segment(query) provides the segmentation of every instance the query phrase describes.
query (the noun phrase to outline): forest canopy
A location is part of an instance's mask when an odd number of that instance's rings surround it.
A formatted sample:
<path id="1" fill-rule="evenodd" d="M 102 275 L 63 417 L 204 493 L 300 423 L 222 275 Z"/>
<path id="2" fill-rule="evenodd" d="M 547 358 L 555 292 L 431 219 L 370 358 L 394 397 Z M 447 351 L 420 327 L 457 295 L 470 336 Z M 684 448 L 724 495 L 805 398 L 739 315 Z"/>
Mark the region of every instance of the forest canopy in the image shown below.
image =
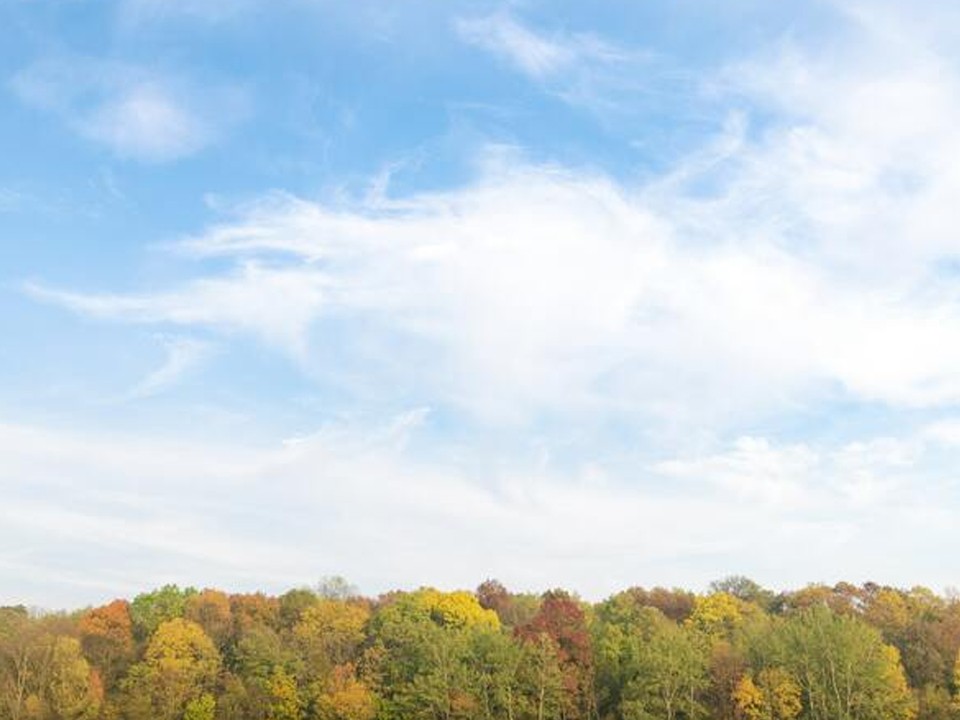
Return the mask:
<path id="1" fill-rule="evenodd" d="M 777 594 L 743 577 L 714 582 L 705 594 L 676 589 L 632 587 L 594 604 L 558 588 L 539 595 L 513 592 L 491 579 L 472 591 L 445 592 L 430 587 L 364 598 L 339 578 L 274 596 L 261 593 L 237 594 L 168 585 L 140 595 L 73 612 L 44 613 L 19 606 L 0 607 L 0 719 L 5 720 L 623 720 L 944 720 L 960 717 L 960 601 L 918 587 L 907 590 L 871 584 L 816 585 Z"/>

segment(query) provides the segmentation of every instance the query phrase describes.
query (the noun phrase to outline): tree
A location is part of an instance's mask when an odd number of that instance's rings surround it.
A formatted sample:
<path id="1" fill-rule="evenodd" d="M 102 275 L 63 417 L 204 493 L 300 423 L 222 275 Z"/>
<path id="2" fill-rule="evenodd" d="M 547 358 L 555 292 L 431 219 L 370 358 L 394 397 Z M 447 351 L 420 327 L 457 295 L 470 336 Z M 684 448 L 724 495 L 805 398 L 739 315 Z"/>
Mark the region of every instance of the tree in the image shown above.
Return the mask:
<path id="1" fill-rule="evenodd" d="M 80 642 L 74 638 L 61 636 L 52 640 L 50 667 L 43 692 L 49 711 L 49 716 L 55 720 L 91 720 L 98 717 L 103 700 L 103 686 L 97 673 L 92 669 L 82 653 Z"/>
<path id="2" fill-rule="evenodd" d="M 520 715 L 529 705 L 521 679 L 521 667 L 526 661 L 524 650 L 512 637 L 499 630 L 481 629 L 471 633 L 468 661 L 472 678 L 471 683 L 477 702 L 477 717 L 487 720 L 512 720 Z"/>
<path id="3" fill-rule="evenodd" d="M 133 666 L 124 682 L 127 699 L 126 707 L 130 717 L 135 719 L 178 720 L 192 701 L 199 700 L 203 694 L 212 691 L 219 672 L 221 661 L 219 653 L 212 641 L 196 623 L 177 618 L 162 623 L 150 639 L 143 661 Z"/>
<path id="4" fill-rule="evenodd" d="M 189 596 L 186 600 L 184 608 L 184 618 L 202 626 L 203 630 L 220 648 L 224 648 L 233 634 L 233 620 L 230 599 L 226 594 L 220 591 L 208 588 L 197 594 Z"/>
<path id="5" fill-rule="evenodd" d="M 478 633 L 499 632 L 499 621 L 492 611 L 483 609 L 471 593 L 462 592 L 444 593 L 428 587 L 415 592 L 395 594 L 385 601 L 371 619 L 370 626 L 373 643 L 365 655 L 364 662 L 369 666 L 381 700 L 382 716 L 386 718 L 418 718 L 444 720 L 470 717 L 479 706 L 471 655 L 472 638 Z"/>
<path id="6" fill-rule="evenodd" d="M 863 590 L 858 591 L 851 585 L 844 583 L 839 583 L 832 588 L 825 585 L 813 584 L 784 596 L 780 600 L 781 611 L 801 610 L 814 607 L 827 607 L 836 614 L 855 615 L 859 606 L 874 590 L 869 583 L 865 585 Z"/>
<path id="7" fill-rule="evenodd" d="M 79 641 L 72 637 L 54 634 L 57 618 L 30 618 L 24 610 L 0 608 L 0 718 L 15 720 L 26 718 L 42 718 L 52 720 L 87 720 L 97 716 L 103 701 L 103 688 L 99 677 L 83 655 Z"/>
<path id="8" fill-rule="evenodd" d="M 302 703 L 295 678 L 282 667 L 276 666 L 266 684 L 266 688 L 269 700 L 268 720 L 300 720 L 302 711 Z"/>
<path id="9" fill-rule="evenodd" d="M 693 611 L 696 597 L 693 593 L 678 589 L 669 590 L 661 587 L 656 587 L 648 591 L 641 587 L 632 587 L 613 596 L 625 607 L 630 605 L 636 609 L 647 607 L 655 608 L 668 618 L 676 622 L 681 622 L 687 619 Z"/>
<path id="10" fill-rule="evenodd" d="M 209 693 L 203 693 L 199 697 L 189 700 L 184 708 L 183 720 L 214 720 L 216 712 L 216 701 L 213 695 Z"/>
<path id="11" fill-rule="evenodd" d="M 323 691 L 317 699 L 315 717 L 319 720 L 373 720 L 377 711 L 377 699 L 373 692 L 360 680 L 356 677 L 354 667 L 348 664 L 336 667 L 327 682 Z"/>
<path id="12" fill-rule="evenodd" d="M 279 630 L 279 602 L 276 598 L 267 596 L 262 593 L 253 593 L 251 594 L 236 594 L 229 596 L 235 636 L 253 627 L 261 626 Z"/>
<path id="13" fill-rule="evenodd" d="M 245 680 L 266 681 L 278 667 L 292 673 L 299 669 L 300 663 L 293 649 L 286 644 L 278 633 L 269 627 L 261 625 L 256 625 L 243 632 L 231 650 L 232 669 Z"/>
<path id="14" fill-rule="evenodd" d="M 503 623 L 504 614 L 508 611 L 511 604 L 511 598 L 509 593 L 503 584 L 496 580 L 488 579 L 479 585 L 475 593 L 480 606 L 485 609 L 494 611 Z"/>
<path id="15" fill-rule="evenodd" d="M 431 588 L 385 594 L 374 602 L 337 589 L 292 591 L 278 599 L 263 594 L 227 595 L 212 588 L 199 593 L 171 586 L 76 613 L 30 613 L 22 606 L 0 607 L 0 720 L 499 720 L 816 720 L 959 720 L 960 709 L 960 598 L 942 598 L 923 588 L 900 590 L 871 583 L 816 586 L 781 595 L 761 608 L 756 601 L 765 591 L 735 576 L 714 584 L 712 593 L 701 597 L 679 590 L 631 588 L 593 606 L 559 589 L 538 596 L 510 593 L 496 581 L 485 581 L 475 592 L 444 592 Z"/>
<path id="16" fill-rule="evenodd" d="M 329 576 L 321 579 L 317 585 L 316 594 L 321 598 L 333 600 L 341 600 L 358 599 L 360 596 L 358 589 L 344 578 L 340 576 Z"/>
<path id="17" fill-rule="evenodd" d="M 299 650 L 311 677 L 323 678 L 336 666 L 354 661 L 365 638 L 365 627 L 370 615 L 368 608 L 362 603 L 329 599 L 317 599 L 315 603 L 304 610 L 300 619 L 292 631 L 295 645 Z"/>
<path id="18" fill-rule="evenodd" d="M 805 700 L 805 717 L 811 720 L 907 720 L 915 716 L 916 710 L 896 648 L 885 644 L 879 632 L 853 616 L 835 614 L 824 606 L 814 606 L 789 619 L 783 627 L 785 652 L 782 663 L 801 684 Z"/>
<path id="19" fill-rule="evenodd" d="M 746 602 L 755 604 L 764 609 L 769 608 L 775 598 L 774 593 L 764 588 L 750 578 L 738 575 L 732 575 L 717 581 L 711 582 L 710 587 L 711 593 L 725 593 Z"/>
<path id="20" fill-rule="evenodd" d="M 591 636 L 587 626 L 585 613 L 580 603 L 563 590 L 554 590 L 544 593 L 539 611 L 530 622 L 516 630 L 517 636 L 528 643 L 545 635 L 553 640 L 562 673 L 565 702 L 563 713 L 564 718 L 585 718 L 592 714 L 594 707 L 594 674 Z"/>
<path id="21" fill-rule="evenodd" d="M 621 713 L 626 720 L 693 720 L 706 716 L 707 710 L 698 696 L 707 686 L 707 658 L 704 648 L 687 627 L 680 627 L 652 609 L 646 616 L 646 626 L 640 635 L 635 636 L 630 646 L 630 663 L 626 670 Z"/>
<path id="22" fill-rule="evenodd" d="M 732 696 L 746 669 L 746 662 L 740 648 L 725 639 L 714 643 L 710 649 L 708 665 L 709 686 L 703 696 L 704 703 L 712 708 L 714 720 L 735 720 L 737 715 L 735 702 Z"/>
<path id="23" fill-rule="evenodd" d="M 89 610 L 81 616 L 78 627 L 83 652 L 99 670 L 104 683 L 108 689 L 113 687 L 134 657 L 133 623 L 130 614 L 130 604 L 124 600 L 115 600 L 107 605 Z"/>
<path id="24" fill-rule="evenodd" d="M 312 590 L 305 588 L 291 589 L 279 598 L 279 619 L 282 629 L 290 629 L 298 623 L 303 613 L 318 602 L 319 598 Z"/>
<path id="25" fill-rule="evenodd" d="M 183 617 L 188 598 L 196 594 L 196 590 L 192 588 L 180 589 L 176 584 L 168 584 L 158 589 L 136 596 L 130 606 L 129 611 L 133 623 L 134 633 L 137 639 L 143 641 L 149 638 L 161 624 L 167 621 Z"/>
<path id="26" fill-rule="evenodd" d="M 710 640 L 725 639 L 730 639 L 735 631 L 739 628 L 744 619 L 744 602 L 735 596 L 725 592 L 715 592 L 709 595 L 696 597 L 693 612 L 684 623 L 702 634 Z"/>
<path id="27" fill-rule="evenodd" d="M 20 720 L 26 716 L 29 699 L 42 687 L 45 668 L 46 655 L 45 650 L 39 640 L 40 631 L 32 622 L 23 606 L 0 608 L 0 704 L 0 716 L 12 720 Z"/>
<path id="28" fill-rule="evenodd" d="M 545 632 L 525 640 L 523 647 L 522 663 L 519 669 L 519 680 L 521 684 L 523 701 L 520 707 L 524 710 L 523 716 L 532 720 L 553 720 L 566 717 L 565 710 L 569 702 L 565 686 L 564 671 L 561 661 L 559 648 L 556 640 Z"/>
<path id="29" fill-rule="evenodd" d="M 785 669 L 773 667 L 761 670 L 757 675 L 756 681 L 749 675 L 745 675 L 738 683 L 733 693 L 734 702 L 743 720 L 794 720 L 802 712 L 801 687 Z"/>

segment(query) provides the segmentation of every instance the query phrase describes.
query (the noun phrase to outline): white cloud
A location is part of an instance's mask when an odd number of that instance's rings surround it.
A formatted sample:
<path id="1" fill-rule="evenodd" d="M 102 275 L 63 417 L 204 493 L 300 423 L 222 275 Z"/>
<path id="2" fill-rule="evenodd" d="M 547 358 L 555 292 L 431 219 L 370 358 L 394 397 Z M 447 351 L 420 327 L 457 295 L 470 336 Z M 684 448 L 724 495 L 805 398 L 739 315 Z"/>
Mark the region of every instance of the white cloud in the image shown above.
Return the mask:
<path id="1" fill-rule="evenodd" d="M 129 65 L 105 63 L 82 58 L 71 58 L 37 63 L 18 72 L 11 81 L 12 88 L 24 103 L 55 114 L 81 136 L 105 146 L 118 156 L 146 162 L 167 162 L 195 154 L 217 140 L 222 131 L 242 118 L 246 112 L 246 102 L 240 90 L 223 86 L 207 87 L 202 91 L 175 76 Z"/>
<path id="2" fill-rule="evenodd" d="M 425 403 L 452 403 L 487 416 L 524 418 L 541 410 L 588 418 L 591 410 L 637 413 L 685 425 L 716 427 L 836 396 L 897 406 L 931 407 L 960 401 L 960 307 L 951 278 L 938 274 L 954 248 L 930 239 L 922 224 L 906 229 L 898 215 L 881 226 L 865 211 L 869 193 L 846 202 L 836 193 L 830 197 L 857 218 L 819 217 L 817 196 L 825 196 L 835 163 L 829 155 L 797 173 L 789 172 L 794 149 L 781 143 L 796 132 L 780 130 L 736 152 L 722 170 L 630 189 L 600 175 L 526 164 L 500 156 L 473 185 L 404 199 L 340 205 L 274 195 L 240 210 L 239 216 L 183 242 L 182 251 L 234 260 L 235 271 L 201 278 L 167 292 L 127 296 L 72 293 L 34 288 L 36 295 L 94 316 L 137 322 L 200 325 L 255 334 L 308 364 L 324 362 L 318 353 L 329 333 L 336 333 L 341 361 L 352 365 L 373 390 L 400 383 L 417 390 Z M 923 189 L 898 195 L 901 210 L 913 215 L 921 204 L 936 231 L 952 217 L 952 201 Z M 722 183 L 720 194 L 691 195 L 686 185 L 705 180 Z M 873 192 L 874 205 L 883 208 L 888 189 Z M 803 177 L 810 187 L 796 191 Z"/>
<path id="3" fill-rule="evenodd" d="M 681 104 L 689 101 L 688 95 L 695 90 L 694 78 L 685 71 L 665 65 L 664 59 L 642 49 L 619 47 L 592 33 L 546 32 L 533 28 L 507 13 L 501 12 L 486 16 L 459 19 L 454 23 L 460 39 L 495 56 L 536 83 L 544 91 L 570 105 L 592 112 L 601 125 L 635 125 L 648 122 L 650 114 L 663 113 L 670 106 L 676 121 Z"/>
<path id="4" fill-rule="evenodd" d="M 212 349 L 210 343 L 190 338 L 175 338 L 163 338 L 166 357 L 162 365 L 150 373 L 134 386 L 127 394 L 127 398 L 134 399 L 149 397 L 159 394 L 177 383 L 187 374 L 195 369 L 209 357 Z"/>
<path id="5" fill-rule="evenodd" d="M 810 477 L 818 471 L 818 457 L 810 448 L 803 445 L 779 448 L 773 447 L 769 441 L 761 438 L 743 437 L 737 440 L 732 448 L 719 454 L 691 459 L 677 459 L 658 463 L 654 469 L 663 476 L 706 481 L 738 499 L 757 500 L 774 505 L 789 506 L 800 511 L 808 499 Z"/>
<path id="6" fill-rule="evenodd" d="M 347 574 L 368 592 L 427 583 L 469 588 L 491 574 L 518 588 L 540 589 L 561 584 L 595 597 L 635 583 L 705 584 L 725 572 L 747 571 L 762 581 L 782 584 L 840 577 L 884 581 L 946 583 L 948 578 L 931 547 L 955 541 L 956 527 L 938 512 L 953 491 L 937 483 L 922 440 L 914 440 L 909 464 L 849 445 L 836 448 L 781 446 L 761 438 L 742 440 L 710 457 L 675 461 L 634 476 L 629 483 L 602 468 L 586 466 L 570 473 L 514 465 L 477 476 L 478 457 L 468 454 L 455 461 L 416 457 L 403 436 L 427 431 L 421 410 L 374 429 L 342 424 L 282 444 L 258 447 L 150 440 L 124 435 L 70 433 L 12 425 L 0 426 L 0 487 L 5 499 L 0 515 L 0 546 L 22 550 L 0 557 L 0 585 L 17 584 L 19 599 L 42 604 L 95 602 L 169 581 L 241 589 L 261 587 L 276 591 L 332 573 Z M 795 506 L 743 476 L 758 472 L 757 482 L 787 478 L 802 490 L 806 501 Z M 864 499 L 835 484 L 833 473 L 872 478 L 879 491 Z M 901 481 L 906 474 L 932 480 L 922 496 Z M 45 570 L 25 583 L 21 573 L 25 562 Z M 72 564 L 97 559 L 80 578 Z M 882 439 L 864 441 L 864 449 L 890 443 Z"/>
<path id="7" fill-rule="evenodd" d="M 465 41 L 499 55 L 514 64 L 525 73 L 537 79 L 565 70 L 584 56 L 602 55 L 602 44 L 582 38 L 545 38 L 506 15 L 501 14 L 482 18 L 460 19 L 456 24 L 459 34 Z"/>
<path id="8" fill-rule="evenodd" d="M 766 439 L 746 436 L 737 439 L 731 446 L 717 453 L 659 462 L 652 469 L 666 477 L 703 482 L 734 498 L 796 514 L 822 513 L 835 504 L 853 510 L 895 502 L 897 498 L 909 493 L 918 478 L 911 475 L 922 472 L 930 434 L 925 430 L 903 439 L 881 438 L 854 441 L 837 447 L 817 449 L 805 443 L 778 445 Z"/>
<path id="9" fill-rule="evenodd" d="M 101 106 L 79 126 L 84 134 L 111 147 L 120 155 L 150 160 L 173 159 L 194 153 L 209 141 L 208 131 L 199 119 L 191 115 L 164 91 L 154 87 L 142 86 L 132 88 L 125 94 Z"/>
<path id="10" fill-rule="evenodd" d="M 322 311 L 326 279 L 323 274 L 310 271 L 272 268 L 251 262 L 245 263 L 228 276 L 199 279 L 185 288 L 161 295 L 123 296 L 99 296 L 53 291 L 34 285 L 27 285 L 28 292 L 40 299 L 60 303 L 89 316 L 131 322 L 166 323 L 183 326 L 205 326 L 230 332 L 245 331 L 251 332 L 299 357 L 305 352 L 306 332 L 312 319 Z"/>

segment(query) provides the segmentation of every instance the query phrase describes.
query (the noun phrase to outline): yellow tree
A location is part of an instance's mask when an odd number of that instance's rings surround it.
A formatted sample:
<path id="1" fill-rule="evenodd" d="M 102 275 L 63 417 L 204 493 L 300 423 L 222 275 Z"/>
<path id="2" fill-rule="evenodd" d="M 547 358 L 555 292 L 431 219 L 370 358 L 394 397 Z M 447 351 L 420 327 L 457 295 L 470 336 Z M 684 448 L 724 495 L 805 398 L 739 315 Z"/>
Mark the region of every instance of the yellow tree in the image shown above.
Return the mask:
<path id="1" fill-rule="evenodd" d="M 956 691 L 952 704 L 955 710 L 960 714 L 960 652 L 959 650 L 954 663 L 953 672 L 953 680 Z"/>
<path id="2" fill-rule="evenodd" d="M 52 643 L 49 673 L 46 682 L 45 694 L 51 717 L 57 720 L 89 720 L 98 716 L 103 700 L 103 688 L 98 675 L 92 669 L 82 653 L 80 642 L 72 637 L 57 637 Z"/>
<path id="3" fill-rule="evenodd" d="M 799 685 L 789 672 L 781 668 L 765 668 L 756 674 L 756 682 L 747 674 L 740 680 L 733 693 L 733 698 L 739 714 L 745 720 L 795 720 L 802 710 L 801 689 Z"/>
<path id="4" fill-rule="evenodd" d="M 265 685 L 269 699 L 269 709 L 268 720 L 297 720 L 301 719 L 302 705 L 299 692 L 295 678 L 281 667 L 276 667 Z"/>
<path id="5" fill-rule="evenodd" d="M 357 676 L 352 665 L 343 665 L 335 668 L 324 689 L 316 700 L 316 720 L 373 720 L 377 711 L 377 702 L 374 694 Z"/>
<path id="6" fill-rule="evenodd" d="M 151 638 L 146 650 L 143 661 L 133 666 L 123 684 L 126 695 L 125 712 L 131 718 L 149 720 L 179 720 L 190 703 L 212 689 L 220 669 L 220 655 L 212 641 L 196 623 L 177 618 L 162 623 Z"/>
<path id="7" fill-rule="evenodd" d="M 732 634 L 742 623 L 744 618 L 745 604 L 742 600 L 726 592 L 717 592 L 704 596 L 697 596 L 692 613 L 684 623 L 689 627 L 697 631 L 711 640 L 729 638 Z"/>
<path id="8" fill-rule="evenodd" d="M 303 611 L 299 621 L 293 628 L 293 636 L 297 647 L 306 663 L 309 674 L 315 679 L 324 678 L 335 666 L 354 661 L 365 636 L 365 627 L 370 615 L 367 605 L 358 602 L 329 599 L 318 599 L 314 604 Z"/>

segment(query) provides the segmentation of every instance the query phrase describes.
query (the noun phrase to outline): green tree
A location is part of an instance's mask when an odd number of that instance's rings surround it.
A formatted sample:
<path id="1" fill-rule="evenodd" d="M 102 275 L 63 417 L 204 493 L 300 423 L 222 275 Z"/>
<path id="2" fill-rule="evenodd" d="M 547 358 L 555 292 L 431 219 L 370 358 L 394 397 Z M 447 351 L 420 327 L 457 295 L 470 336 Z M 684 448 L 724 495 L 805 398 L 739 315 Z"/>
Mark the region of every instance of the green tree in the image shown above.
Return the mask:
<path id="1" fill-rule="evenodd" d="M 525 640 L 523 647 L 522 663 L 519 669 L 519 680 L 522 691 L 520 705 L 521 717 L 527 720 L 559 720 L 566 717 L 565 710 L 567 703 L 564 673 L 560 649 L 556 640 L 545 632 Z"/>
<path id="2" fill-rule="evenodd" d="M 216 701 L 213 695 L 209 693 L 204 693 L 199 696 L 188 701 L 184 709 L 183 720 L 214 720 L 216 713 Z"/>
<path id="3" fill-rule="evenodd" d="M 915 703 L 907 683 L 896 648 L 885 644 L 879 632 L 854 616 L 836 614 L 823 606 L 813 606 L 791 618 L 782 627 L 784 638 L 782 663 L 800 683 L 804 697 L 804 717 L 810 720 L 908 720 L 916 715 Z"/>
<path id="4" fill-rule="evenodd" d="M 626 720 L 692 720 L 707 716 L 707 710 L 699 698 L 708 683 L 706 650 L 689 628 L 678 626 L 656 611 L 651 611 L 647 624 L 640 635 L 633 638 L 623 692 L 622 713 Z"/>
<path id="5" fill-rule="evenodd" d="M 774 593 L 764 588 L 751 579 L 740 575 L 732 575 L 717 581 L 711 582 L 710 587 L 711 593 L 725 593 L 743 601 L 756 604 L 760 608 L 767 609 L 771 606 L 775 598 Z"/>
<path id="6" fill-rule="evenodd" d="M 365 662 L 372 667 L 383 716 L 387 718 L 417 718 L 447 720 L 474 716 L 480 704 L 471 654 L 473 638 L 479 633 L 499 632 L 499 620 L 494 612 L 481 607 L 474 595 L 465 592 L 443 593 L 428 587 L 412 593 L 404 593 L 391 597 L 373 616 L 370 623 L 373 645 L 366 655 Z"/>
<path id="7" fill-rule="evenodd" d="M 176 584 L 169 584 L 147 593 L 143 593 L 135 597 L 129 609 L 136 638 L 141 641 L 147 640 L 163 622 L 183 617 L 188 599 L 198 593 L 192 588 L 180 589 Z"/>

